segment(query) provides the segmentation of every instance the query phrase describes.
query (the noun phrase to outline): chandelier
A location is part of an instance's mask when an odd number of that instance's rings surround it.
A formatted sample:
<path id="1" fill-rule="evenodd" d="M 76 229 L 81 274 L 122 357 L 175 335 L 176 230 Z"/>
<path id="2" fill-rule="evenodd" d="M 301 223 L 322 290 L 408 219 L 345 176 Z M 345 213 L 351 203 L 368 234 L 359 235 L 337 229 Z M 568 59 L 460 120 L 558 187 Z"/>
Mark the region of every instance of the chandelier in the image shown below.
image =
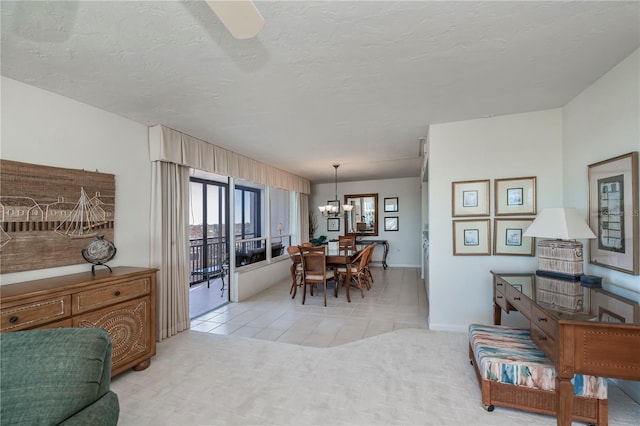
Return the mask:
<path id="1" fill-rule="evenodd" d="M 340 164 L 333 164 L 335 171 L 335 195 L 334 200 L 327 202 L 330 204 L 318 206 L 319 211 L 321 212 L 322 216 L 331 217 L 337 217 L 341 215 L 340 208 L 340 202 L 338 198 L 337 191 L 338 178 L 337 173 L 338 168 Z M 349 212 L 353 209 L 353 205 L 343 204 L 341 209 L 345 212 Z"/>

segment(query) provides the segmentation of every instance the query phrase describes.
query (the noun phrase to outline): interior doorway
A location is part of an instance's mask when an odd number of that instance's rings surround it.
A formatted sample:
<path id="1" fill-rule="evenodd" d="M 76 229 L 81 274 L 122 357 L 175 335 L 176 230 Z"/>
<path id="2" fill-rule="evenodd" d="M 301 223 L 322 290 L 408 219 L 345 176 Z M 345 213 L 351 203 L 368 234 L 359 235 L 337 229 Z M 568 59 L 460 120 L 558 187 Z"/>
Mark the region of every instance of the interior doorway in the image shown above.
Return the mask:
<path id="1" fill-rule="evenodd" d="M 225 177 L 194 171 L 190 179 L 189 220 L 189 252 L 190 274 L 189 286 L 190 298 L 189 311 L 192 319 L 201 315 L 229 302 L 229 286 L 228 267 L 229 263 L 228 190 L 228 184 Z"/>

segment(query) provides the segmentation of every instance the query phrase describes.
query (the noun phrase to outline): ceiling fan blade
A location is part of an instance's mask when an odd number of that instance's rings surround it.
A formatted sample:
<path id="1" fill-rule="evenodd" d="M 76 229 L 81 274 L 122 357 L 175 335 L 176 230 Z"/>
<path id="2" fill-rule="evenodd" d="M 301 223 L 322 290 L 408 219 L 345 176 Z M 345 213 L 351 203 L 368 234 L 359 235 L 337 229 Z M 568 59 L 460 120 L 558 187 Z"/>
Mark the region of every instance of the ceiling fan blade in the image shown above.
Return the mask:
<path id="1" fill-rule="evenodd" d="M 206 0 L 207 3 L 234 38 L 239 39 L 248 39 L 256 36 L 264 26 L 264 19 L 251 0 L 238 0 L 212 1 Z"/>

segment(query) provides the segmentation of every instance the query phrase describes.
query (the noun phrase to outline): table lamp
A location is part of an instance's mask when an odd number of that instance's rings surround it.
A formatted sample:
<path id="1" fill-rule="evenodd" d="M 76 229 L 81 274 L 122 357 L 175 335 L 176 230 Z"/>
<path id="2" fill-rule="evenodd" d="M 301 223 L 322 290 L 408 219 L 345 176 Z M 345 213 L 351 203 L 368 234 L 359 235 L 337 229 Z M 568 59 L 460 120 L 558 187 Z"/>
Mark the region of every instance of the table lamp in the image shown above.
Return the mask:
<path id="1" fill-rule="evenodd" d="M 538 243 L 538 275 L 578 280 L 583 274 L 583 246 L 581 242 L 574 240 L 597 238 L 575 208 L 548 208 L 540 211 L 536 218 L 523 234 L 527 237 L 550 238 L 554 240 L 543 240 Z"/>

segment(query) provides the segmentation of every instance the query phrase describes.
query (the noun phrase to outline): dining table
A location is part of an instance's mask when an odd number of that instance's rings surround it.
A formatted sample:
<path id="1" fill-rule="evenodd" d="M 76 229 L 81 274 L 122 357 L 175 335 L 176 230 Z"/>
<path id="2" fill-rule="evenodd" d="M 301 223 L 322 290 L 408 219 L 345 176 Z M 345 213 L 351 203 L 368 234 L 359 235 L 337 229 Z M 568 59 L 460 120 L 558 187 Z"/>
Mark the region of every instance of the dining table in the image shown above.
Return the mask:
<path id="1" fill-rule="evenodd" d="M 337 248 L 325 246 L 326 261 L 327 268 L 337 266 L 345 266 L 347 272 L 345 282 L 346 282 L 345 289 L 348 303 L 351 303 L 350 296 L 351 270 L 352 260 L 356 257 L 363 247 L 361 245 L 360 248 L 356 245 L 355 249 L 343 248 Z M 290 268 L 292 280 L 295 286 L 296 280 L 296 265 L 301 262 L 300 254 L 292 255 L 292 264 Z M 337 283 L 337 275 L 335 278 Z"/>

